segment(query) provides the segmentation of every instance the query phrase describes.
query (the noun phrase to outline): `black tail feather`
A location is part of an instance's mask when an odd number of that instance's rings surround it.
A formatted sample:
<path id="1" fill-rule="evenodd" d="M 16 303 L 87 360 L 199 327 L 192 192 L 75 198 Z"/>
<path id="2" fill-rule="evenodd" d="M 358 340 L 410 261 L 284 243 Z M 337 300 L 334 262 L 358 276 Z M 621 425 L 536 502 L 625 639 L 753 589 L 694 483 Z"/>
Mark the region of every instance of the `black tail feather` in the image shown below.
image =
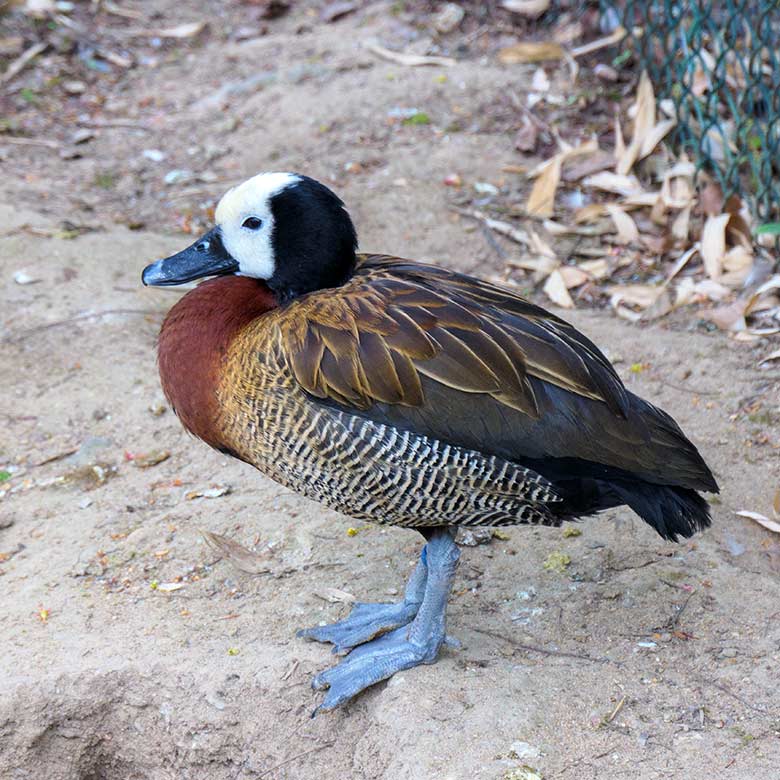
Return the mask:
<path id="1" fill-rule="evenodd" d="M 687 538 L 711 525 L 710 508 L 706 500 L 693 489 L 681 487 L 656 485 L 640 481 L 632 482 L 610 481 L 610 487 L 621 499 L 626 504 L 661 535 L 665 539 L 677 541 L 679 537 Z"/>

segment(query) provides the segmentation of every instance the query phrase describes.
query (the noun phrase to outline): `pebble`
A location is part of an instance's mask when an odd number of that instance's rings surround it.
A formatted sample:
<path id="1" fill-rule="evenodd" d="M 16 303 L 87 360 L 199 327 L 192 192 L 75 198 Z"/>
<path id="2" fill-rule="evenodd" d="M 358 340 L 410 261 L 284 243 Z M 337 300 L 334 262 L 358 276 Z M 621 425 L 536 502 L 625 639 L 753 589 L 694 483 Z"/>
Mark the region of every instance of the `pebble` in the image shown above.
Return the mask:
<path id="1" fill-rule="evenodd" d="M 80 509 L 85 509 L 92 505 L 92 499 L 88 497 L 85 497 L 80 501 L 78 505 Z"/>
<path id="2" fill-rule="evenodd" d="M 76 80 L 67 80 L 62 83 L 62 87 L 65 92 L 70 95 L 78 95 L 84 93 L 87 85 L 84 82 Z"/>
<path id="3" fill-rule="evenodd" d="M 516 741 L 511 744 L 510 748 L 509 757 L 515 759 L 522 760 L 534 758 L 538 758 L 541 754 L 540 749 L 524 741 Z"/>
<path id="4" fill-rule="evenodd" d="M 27 285 L 35 283 L 41 281 L 40 278 L 33 276 L 25 271 L 16 271 L 13 276 L 15 283 L 21 285 Z"/>
<path id="5" fill-rule="evenodd" d="M 142 153 L 143 157 L 153 162 L 157 163 L 163 161 L 166 157 L 165 153 L 158 149 L 145 149 Z"/>
<path id="6" fill-rule="evenodd" d="M 735 658 L 738 654 L 737 649 L 733 648 L 723 648 L 720 653 L 721 658 Z"/>
<path id="7" fill-rule="evenodd" d="M 450 32 L 456 28 L 464 18 L 465 12 L 461 5 L 455 3 L 449 2 L 443 4 L 440 9 L 435 15 L 433 21 L 435 29 L 440 33 L 445 34 Z"/>

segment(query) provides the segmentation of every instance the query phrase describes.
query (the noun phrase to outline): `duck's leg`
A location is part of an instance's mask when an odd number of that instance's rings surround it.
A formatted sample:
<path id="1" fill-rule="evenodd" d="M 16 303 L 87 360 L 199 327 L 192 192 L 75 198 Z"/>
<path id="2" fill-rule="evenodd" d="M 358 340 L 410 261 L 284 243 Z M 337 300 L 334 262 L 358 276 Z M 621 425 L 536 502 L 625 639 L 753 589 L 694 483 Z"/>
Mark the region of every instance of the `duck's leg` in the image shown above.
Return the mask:
<path id="1" fill-rule="evenodd" d="M 346 652 L 360 644 L 367 642 L 411 622 L 419 610 L 425 591 L 427 572 L 424 547 L 417 565 L 406 586 L 403 600 L 396 603 L 356 603 L 346 619 L 324 626 L 318 626 L 298 631 L 297 636 L 327 642 L 334 644 L 333 653 Z"/>
<path id="2" fill-rule="evenodd" d="M 332 709 L 372 685 L 393 675 L 397 672 L 421 664 L 430 664 L 435 662 L 446 634 L 446 607 L 460 552 L 454 541 L 454 533 L 445 527 L 432 530 L 420 560 L 428 568 L 424 596 L 412 622 L 357 647 L 338 665 L 315 676 L 311 686 L 317 690 L 328 689 L 324 700 L 315 712 Z"/>

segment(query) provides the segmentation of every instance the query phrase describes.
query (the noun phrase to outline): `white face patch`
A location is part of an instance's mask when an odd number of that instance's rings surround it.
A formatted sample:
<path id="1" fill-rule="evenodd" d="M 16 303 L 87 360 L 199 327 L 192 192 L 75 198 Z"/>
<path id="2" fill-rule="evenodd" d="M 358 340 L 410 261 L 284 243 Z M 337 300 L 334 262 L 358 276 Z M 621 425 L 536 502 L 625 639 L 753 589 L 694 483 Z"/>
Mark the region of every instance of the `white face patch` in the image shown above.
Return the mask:
<path id="1" fill-rule="evenodd" d="M 275 269 L 275 258 L 271 239 L 274 225 L 270 202 L 273 196 L 301 179 L 296 174 L 281 172 L 260 174 L 229 190 L 220 200 L 215 213 L 216 223 L 220 227 L 224 246 L 228 253 L 238 262 L 240 275 L 267 280 L 273 276 Z M 262 226 L 256 230 L 242 225 L 250 216 L 262 220 Z"/>

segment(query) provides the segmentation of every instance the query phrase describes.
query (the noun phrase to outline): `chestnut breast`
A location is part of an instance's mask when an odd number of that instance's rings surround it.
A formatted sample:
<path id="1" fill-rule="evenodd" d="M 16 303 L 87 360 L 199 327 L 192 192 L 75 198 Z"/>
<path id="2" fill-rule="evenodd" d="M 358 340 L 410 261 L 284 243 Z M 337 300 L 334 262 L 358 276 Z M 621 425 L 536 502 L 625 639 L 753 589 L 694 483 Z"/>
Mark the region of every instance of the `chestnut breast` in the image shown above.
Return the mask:
<path id="1" fill-rule="evenodd" d="M 230 344 L 247 324 L 278 306 L 275 296 L 262 281 L 242 276 L 223 276 L 203 282 L 174 305 L 164 321 L 159 337 L 158 360 L 162 387 L 166 397 L 186 429 L 217 449 L 229 449 L 219 423 L 220 412 L 218 392 Z"/>

